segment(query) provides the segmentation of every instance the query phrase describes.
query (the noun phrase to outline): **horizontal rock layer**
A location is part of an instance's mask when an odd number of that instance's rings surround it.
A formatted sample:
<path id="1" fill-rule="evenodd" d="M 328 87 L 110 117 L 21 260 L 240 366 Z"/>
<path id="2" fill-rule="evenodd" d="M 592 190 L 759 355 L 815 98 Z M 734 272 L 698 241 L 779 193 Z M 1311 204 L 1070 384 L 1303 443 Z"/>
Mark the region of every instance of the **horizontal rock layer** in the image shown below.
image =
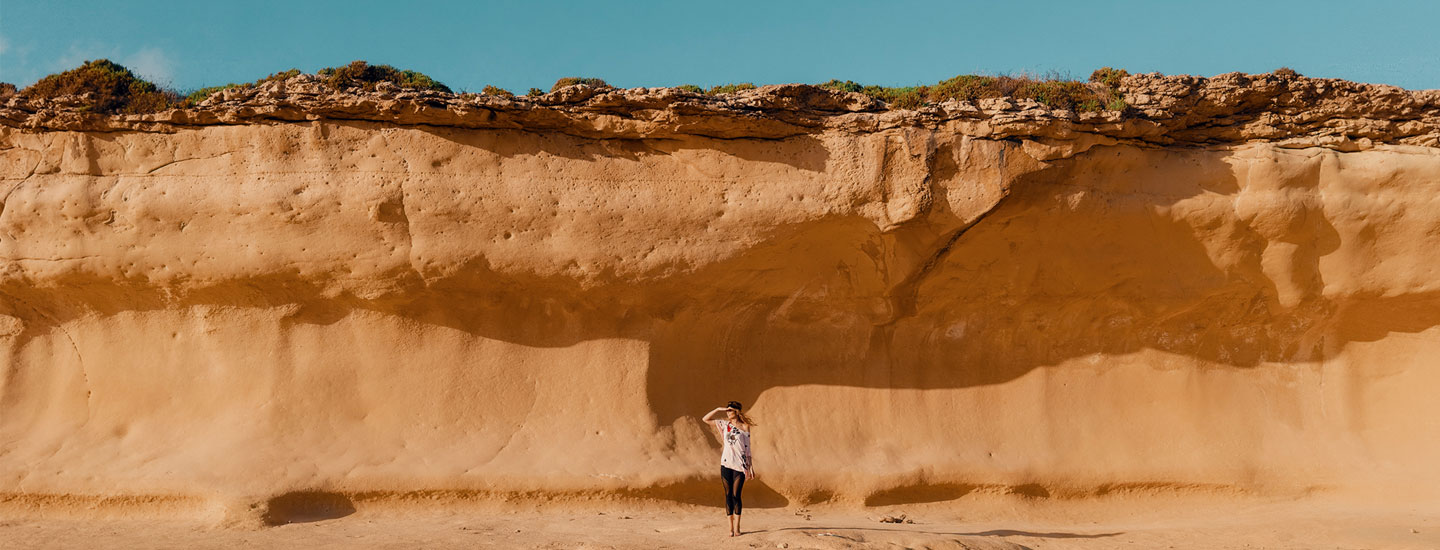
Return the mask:
<path id="1" fill-rule="evenodd" d="M 1148 74 L 1126 76 L 1116 90 L 1128 106 L 1123 111 L 1079 112 L 1055 109 L 1030 99 L 1003 98 L 946 102 L 916 110 L 889 110 L 885 104 L 859 93 L 846 93 L 805 85 L 778 85 L 712 97 L 675 88 L 614 89 L 575 85 L 536 97 L 507 97 L 391 89 L 371 92 L 333 90 L 312 74 L 216 93 L 194 108 L 150 114 L 109 117 L 85 111 L 82 98 L 30 99 L 20 94 L 0 104 L 0 125 L 41 130 L 173 132 L 185 127 L 282 121 L 359 120 L 412 125 L 558 132 L 597 139 L 630 139 L 681 136 L 778 139 L 829 130 L 864 133 L 897 128 L 928 128 L 993 139 L 1030 139 L 1086 143 L 1096 140 L 1165 145 L 1230 144 L 1259 140 L 1284 142 L 1287 147 L 1319 146 L 1340 150 L 1360 150 L 1378 143 L 1440 146 L 1440 90 L 1412 91 L 1390 86 L 1294 76 L 1229 74 L 1210 78 Z"/>

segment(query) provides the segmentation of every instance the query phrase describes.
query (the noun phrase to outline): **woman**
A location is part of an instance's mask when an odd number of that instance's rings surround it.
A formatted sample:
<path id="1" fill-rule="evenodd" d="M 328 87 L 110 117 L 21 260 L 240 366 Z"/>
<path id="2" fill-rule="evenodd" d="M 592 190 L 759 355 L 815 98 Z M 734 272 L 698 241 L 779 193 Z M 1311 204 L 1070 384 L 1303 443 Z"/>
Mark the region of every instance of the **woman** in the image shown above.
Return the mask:
<path id="1" fill-rule="evenodd" d="M 740 535 L 740 518 L 742 511 L 741 492 L 746 479 L 756 479 L 752 464 L 750 445 L 751 428 L 755 425 L 752 420 L 741 412 L 742 407 L 739 402 L 731 401 L 726 406 L 715 409 L 703 417 L 704 422 L 712 422 L 719 432 L 722 440 L 721 472 L 725 490 L 725 498 L 727 515 L 730 522 L 731 537 Z M 718 418 L 723 414 L 725 419 Z"/>

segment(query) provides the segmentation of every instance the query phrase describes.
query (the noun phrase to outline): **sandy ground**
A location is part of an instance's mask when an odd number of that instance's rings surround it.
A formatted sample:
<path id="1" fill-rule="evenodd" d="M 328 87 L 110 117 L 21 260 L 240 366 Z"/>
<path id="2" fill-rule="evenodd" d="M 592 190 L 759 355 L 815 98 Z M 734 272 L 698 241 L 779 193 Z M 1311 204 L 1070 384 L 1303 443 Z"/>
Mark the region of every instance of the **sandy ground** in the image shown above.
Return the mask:
<path id="1" fill-rule="evenodd" d="M 1376 506 L 1317 501 L 1308 502 L 1143 504 L 1134 502 L 1042 508 L 995 505 L 934 505 L 887 509 L 849 510 L 764 509 L 747 511 L 743 536 L 731 539 L 718 509 L 686 506 L 641 505 L 631 511 L 608 505 L 607 511 L 518 509 L 494 510 L 361 511 L 339 518 L 257 529 L 222 529 L 193 522 L 159 519 L 88 519 L 0 520 L 0 547 L 54 549 L 93 548 L 536 548 L 548 549 L 713 548 L 848 548 L 1089 549 L 1095 548 L 1228 549 L 1440 549 L 1440 505 Z M 878 519 L 903 513 L 915 524 L 881 523 Z"/>

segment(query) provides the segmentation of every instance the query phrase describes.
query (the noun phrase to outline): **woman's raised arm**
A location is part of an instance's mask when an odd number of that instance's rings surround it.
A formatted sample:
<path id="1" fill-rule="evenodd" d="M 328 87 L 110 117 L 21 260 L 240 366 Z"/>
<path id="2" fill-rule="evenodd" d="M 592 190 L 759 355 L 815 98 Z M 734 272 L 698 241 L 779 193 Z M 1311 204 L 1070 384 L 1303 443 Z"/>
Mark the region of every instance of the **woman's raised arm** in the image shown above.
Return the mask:
<path id="1" fill-rule="evenodd" d="M 717 419 L 717 414 L 724 414 L 722 413 L 728 409 L 725 407 L 718 407 L 705 415 L 702 420 L 707 423 Z"/>

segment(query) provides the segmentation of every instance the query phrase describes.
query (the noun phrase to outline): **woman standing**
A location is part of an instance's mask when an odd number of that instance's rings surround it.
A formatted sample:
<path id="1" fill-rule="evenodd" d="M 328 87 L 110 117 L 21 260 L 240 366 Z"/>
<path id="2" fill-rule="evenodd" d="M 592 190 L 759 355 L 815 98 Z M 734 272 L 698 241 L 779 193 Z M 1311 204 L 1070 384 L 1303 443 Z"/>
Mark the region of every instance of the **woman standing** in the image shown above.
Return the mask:
<path id="1" fill-rule="evenodd" d="M 757 478 L 753 470 L 750 444 L 751 428 L 755 425 L 752 420 L 741 412 L 742 407 L 739 402 L 729 401 L 726 406 L 715 409 L 706 415 L 703 420 L 714 424 L 720 434 L 723 447 L 721 459 L 721 473 L 725 491 L 726 510 L 730 525 L 732 537 L 740 535 L 740 518 L 742 511 L 742 503 L 741 494 L 745 480 Z M 718 418 L 723 414 L 725 419 Z"/>

